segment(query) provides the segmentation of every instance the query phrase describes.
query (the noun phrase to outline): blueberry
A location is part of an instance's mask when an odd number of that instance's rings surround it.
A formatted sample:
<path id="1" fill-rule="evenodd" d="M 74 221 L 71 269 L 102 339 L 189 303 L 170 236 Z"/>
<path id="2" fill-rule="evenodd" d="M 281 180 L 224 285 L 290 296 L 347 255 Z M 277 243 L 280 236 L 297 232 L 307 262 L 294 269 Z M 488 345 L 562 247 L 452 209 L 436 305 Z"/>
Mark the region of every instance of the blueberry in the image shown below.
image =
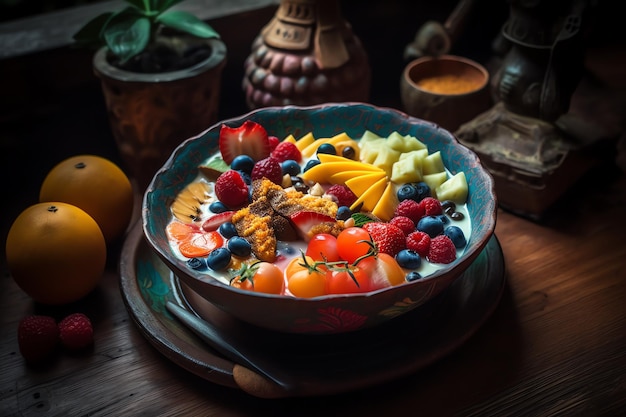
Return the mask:
<path id="1" fill-rule="evenodd" d="M 207 268 L 207 266 L 206 259 L 202 258 L 192 258 L 187 261 L 187 265 L 192 269 L 197 270 L 203 270 Z"/>
<path id="2" fill-rule="evenodd" d="M 416 189 L 417 194 L 416 199 L 418 202 L 422 200 L 426 197 L 431 197 L 431 190 L 429 186 L 424 182 L 418 182 L 413 184 Z"/>
<path id="3" fill-rule="evenodd" d="M 247 155 L 237 155 L 233 160 L 230 167 L 231 169 L 244 172 L 250 174 L 254 166 L 255 162 L 253 158 Z"/>
<path id="4" fill-rule="evenodd" d="M 287 160 L 281 163 L 281 168 L 283 175 L 288 174 L 291 176 L 296 176 L 301 173 L 301 168 L 299 164 L 294 160 Z"/>
<path id="5" fill-rule="evenodd" d="M 318 159 L 310 159 L 306 164 L 304 170 L 304 172 L 317 165 L 321 163 L 320 162 Z"/>
<path id="6" fill-rule="evenodd" d="M 416 271 L 411 271 L 405 276 L 406 281 L 411 282 L 422 279 L 422 278 L 421 274 Z"/>
<path id="7" fill-rule="evenodd" d="M 442 234 L 444 229 L 444 225 L 440 218 L 436 216 L 425 216 L 419 220 L 417 226 L 417 230 L 427 233 L 431 238 Z"/>
<path id="8" fill-rule="evenodd" d="M 218 231 L 223 237 L 229 239 L 233 237 L 238 235 L 238 233 L 235 226 L 232 222 L 225 222 L 219 226 Z"/>
<path id="9" fill-rule="evenodd" d="M 449 226 L 444 230 L 444 234 L 450 238 L 454 244 L 454 245 L 458 250 L 466 246 L 467 242 L 464 234 L 462 230 L 457 226 Z"/>
<path id="10" fill-rule="evenodd" d="M 209 210 L 214 213 L 218 214 L 229 210 L 229 208 L 221 202 L 219 201 L 215 201 L 209 205 Z"/>
<path id="11" fill-rule="evenodd" d="M 251 245 L 247 240 L 242 237 L 235 236 L 228 240 L 227 249 L 234 255 L 240 257 L 246 257 L 250 255 L 251 251 Z"/>
<path id="12" fill-rule="evenodd" d="M 250 185 L 252 181 L 251 182 L 251 178 L 250 174 L 244 171 L 240 170 L 238 170 L 238 172 L 241 176 L 245 184 Z"/>
<path id="13" fill-rule="evenodd" d="M 225 270 L 230 263 L 231 259 L 231 253 L 226 247 L 221 247 L 214 250 L 208 255 L 207 259 L 207 263 L 208 267 L 216 271 Z"/>
<path id="14" fill-rule="evenodd" d="M 437 217 L 441 220 L 444 225 L 444 226 L 450 223 L 450 219 L 444 214 L 440 214 L 442 215 L 437 215 Z"/>
<path id="15" fill-rule="evenodd" d="M 408 249 L 402 249 L 396 256 L 396 260 L 402 268 L 411 269 L 416 269 L 420 267 L 421 263 L 421 259 L 420 255 L 416 252 L 412 250 Z"/>
<path id="16" fill-rule="evenodd" d="M 352 212 L 349 207 L 345 206 L 339 206 L 336 215 L 336 219 L 339 220 L 346 220 L 351 217 L 352 213 Z"/>
<path id="17" fill-rule="evenodd" d="M 335 146 L 329 143 L 325 143 L 320 145 L 317 149 L 316 153 L 328 154 L 332 155 L 336 155 L 337 153 Z"/>
<path id="18" fill-rule="evenodd" d="M 397 197 L 400 202 L 406 200 L 414 200 L 417 196 L 417 191 L 416 187 L 412 184 L 404 184 L 398 189 L 397 193 Z"/>

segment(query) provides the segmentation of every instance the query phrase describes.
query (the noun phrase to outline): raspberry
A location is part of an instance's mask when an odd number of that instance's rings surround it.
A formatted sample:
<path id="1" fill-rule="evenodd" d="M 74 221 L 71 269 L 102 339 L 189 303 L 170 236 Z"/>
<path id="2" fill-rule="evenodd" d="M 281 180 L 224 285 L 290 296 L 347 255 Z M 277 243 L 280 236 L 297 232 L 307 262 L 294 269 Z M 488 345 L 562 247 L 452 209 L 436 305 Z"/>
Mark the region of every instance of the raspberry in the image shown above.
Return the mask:
<path id="1" fill-rule="evenodd" d="M 398 216 L 392 218 L 389 223 L 394 225 L 398 227 L 403 231 L 406 236 L 415 231 L 415 223 L 410 218 L 403 216 Z"/>
<path id="2" fill-rule="evenodd" d="M 264 177 L 276 184 L 280 185 L 282 182 L 282 170 L 279 161 L 274 158 L 270 156 L 255 163 L 251 173 L 251 180 L 254 181 L 260 179 Z"/>
<path id="3" fill-rule="evenodd" d="M 430 262 L 448 264 L 452 262 L 456 259 L 456 249 L 453 242 L 448 236 L 444 235 L 440 235 L 431 239 L 430 248 L 428 252 L 427 258 Z"/>
<path id="4" fill-rule="evenodd" d="M 429 251 L 431 239 L 427 233 L 419 231 L 415 231 L 407 236 L 406 240 L 406 244 L 407 248 L 416 252 L 422 257 L 426 257 Z"/>
<path id="5" fill-rule="evenodd" d="M 91 322 L 87 316 L 81 313 L 75 313 L 68 316 L 61 321 L 58 326 L 61 343 L 67 348 L 73 350 L 77 350 L 82 349 L 93 344 L 93 330 Z"/>
<path id="6" fill-rule="evenodd" d="M 433 197 L 426 197 L 421 200 L 420 204 L 424 211 L 424 215 L 429 216 L 436 216 L 442 214 L 442 207 L 440 201 Z"/>
<path id="7" fill-rule="evenodd" d="M 217 197 L 223 204 L 232 209 L 240 207 L 249 201 L 249 190 L 242 176 L 238 171 L 233 170 L 229 170 L 219 175 L 215 183 L 215 192 Z"/>
<path id="8" fill-rule="evenodd" d="M 271 156 L 280 162 L 283 162 L 287 160 L 293 160 L 297 162 L 301 162 L 302 158 L 301 152 L 294 143 L 290 142 L 280 142 L 276 147 L 271 153 Z"/>
<path id="9" fill-rule="evenodd" d="M 20 352 L 26 361 L 32 363 L 38 363 L 49 357 L 57 345 L 59 336 L 59 331 L 56 322 L 52 317 L 40 315 L 32 315 L 23 318 L 18 325 L 18 343 Z"/>
<path id="10" fill-rule="evenodd" d="M 413 200 L 408 199 L 403 201 L 399 203 L 395 210 L 394 217 L 402 216 L 407 217 L 416 223 L 424 216 L 424 207 L 419 203 Z"/>
<path id="11" fill-rule="evenodd" d="M 277 147 L 280 142 L 280 140 L 278 137 L 274 136 L 268 136 L 268 139 L 270 147 L 270 151 L 272 151 Z"/>
<path id="12" fill-rule="evenodd" d="M 406 238 L 404 232 L 398 227 L 390 223 L 374 222 L 364 224 L 363 227 L 370 235 L 373 241 L 377 246 L 379 252 L 386 253 L 392 256 L 394 256 L 400 251 L 406 247 Z"/>
<path id="13" fill-rule="evenodd" d="M 357 199 L 357 196 L 351 191 L 349 187 L 344 185 L 336 184 L 330 187 L 326 192 L 326 194 L 334 196 L 337 200 L 338 206 L 346 206 L 350 207 Z"/>

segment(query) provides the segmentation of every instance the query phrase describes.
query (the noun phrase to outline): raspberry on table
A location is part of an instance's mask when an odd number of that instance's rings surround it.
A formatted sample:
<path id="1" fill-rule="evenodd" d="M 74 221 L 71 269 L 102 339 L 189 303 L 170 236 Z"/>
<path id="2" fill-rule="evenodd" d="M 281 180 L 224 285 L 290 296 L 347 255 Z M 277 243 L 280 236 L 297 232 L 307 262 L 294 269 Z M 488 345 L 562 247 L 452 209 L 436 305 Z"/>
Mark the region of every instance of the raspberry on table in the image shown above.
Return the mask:
<path id="1" fill-rule="evenodd" d="M 416 223 L 425 215 L 424 208 L 421 204 L 411 199 L 401 201 L 396 208 L 394 213 L 394 217 L 402 216 L 407 217 Z"/>
<path id="2" fill-rule="evenodd" d="M 444 235 L 440 235 L 431 239 L 430 247 L 428 253 L 427 258 L 430 262 L 435 263 L 439 263 L 448 264 L 452 262 L 456 259 L 456 248 L 453 242 L 448 236 Z"/>
<path id="3" fill-rule="evenodd" d="M 406 241 L 406 245 L 407 249 L 413 250 L 423 257 L 427 257 L 429 251 L 431 239 L 427 233 L 419 231 L 415 231 L 407 236 Z"/>
<path id="4" fill-rule="evenodd" d="M 405 216 L 395 216 L 388 222 L 398 227 L 403 231 L 406 236 L 415 231 L 415 223 L 409 218 Z"/>
<path id="5" fill-rule="evenodd" d="M 90 320 L 84 313 L 74 313 L 64 318 L 58 325 L 59 333 L 59 337 L 63 346 L 71 350 L 77 350 L 82 349 L 93 344 L 93 328 Z"/>
<path id="6" fill-rule="evenodd" d="M 40 315 L 30 315 L 19 321 L 18 328 L 18 343 L 20 352 L 26 361 L 32 363 L 38 363 L 48 358 L 58 344 L 59 338 L 59 331 L 56 321 L 52 317 Z"/>

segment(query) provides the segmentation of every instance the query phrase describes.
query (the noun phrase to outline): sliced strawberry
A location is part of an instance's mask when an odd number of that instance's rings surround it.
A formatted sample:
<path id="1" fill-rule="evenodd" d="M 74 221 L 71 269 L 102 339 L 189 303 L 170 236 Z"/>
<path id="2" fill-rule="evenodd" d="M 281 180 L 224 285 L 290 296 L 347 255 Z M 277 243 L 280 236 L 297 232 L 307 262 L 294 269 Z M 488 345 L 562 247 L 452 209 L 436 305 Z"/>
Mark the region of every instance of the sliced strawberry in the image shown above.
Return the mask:
<path id="1" fill-rule="evenodd" d="M 250 120 L 246 120 L 243 124 L 235 128 L 222 124 L 219 137 L 219 148 L 223 161 L 230 165 L 235 157 L 239 155 L 247 155 L 251 157 L 256 161 L 263 159 L 269 156 L 271 151 L 270 143 L 267 132 L 260 124 Z"/>
<path id="2" fill-rule="evenodd" d="M 207 232 L 213 231 L 218 229 L 223 223 L 230 222 L 232 218 L 235 211 L 227 211 L 220 213 L 216 214 L 208 218 L 202 225 L 202 229 Z"/>
<path id="3" fill-rule="evenodd" d="M 311 231 L 314 227 L 323 223 L 334 223 L 337 221 L 333 217 L 320 213 L 312 211 L 302 211 L 292 214 L 289 219 L 303 239 L 308 241 L 311 236 Z"/>

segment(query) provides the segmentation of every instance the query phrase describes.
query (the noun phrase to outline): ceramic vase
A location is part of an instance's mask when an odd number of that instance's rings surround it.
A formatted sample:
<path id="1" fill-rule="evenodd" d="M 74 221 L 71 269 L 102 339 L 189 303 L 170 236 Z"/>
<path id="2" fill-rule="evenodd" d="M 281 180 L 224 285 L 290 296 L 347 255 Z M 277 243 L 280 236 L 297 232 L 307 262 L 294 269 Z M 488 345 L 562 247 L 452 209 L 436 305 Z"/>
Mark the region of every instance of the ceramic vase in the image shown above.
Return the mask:
<path id="1" fill-rule="evenodd" d="M 145 189 L 158 169 L 162 166 L 173 151 L 181 142 L 202 132 L 217 121 L 220 95 L 221 75 L 226 62 L 226 45 L 219 39 L 201 40 L 208 43 L 212 52 L 208 58 L 189 68 L 165 73 L 137 73 L 122 70 L 110 64 L 106 59 L 107 51 L 106 47 L 99 50 L 94 57 L 93 66 L 96 76 L 100 79 L 112 132 L 126 169 L 141 191 Z"/>
<path id="2" fill-rule="evenodd" d="M 339 0 L 282 0 L 273 18 L 261 31 L 252 44 L 252 51 L 244 65 L 245 72 L 243 83 L 247 105 L 251 109 L 270 106 L 299 105 L 303 106 L 332 102 L 354 101 L 365 102 L 369 100 L 371 73 L 367 54 L 361 43 L 341 14 Z"/>

